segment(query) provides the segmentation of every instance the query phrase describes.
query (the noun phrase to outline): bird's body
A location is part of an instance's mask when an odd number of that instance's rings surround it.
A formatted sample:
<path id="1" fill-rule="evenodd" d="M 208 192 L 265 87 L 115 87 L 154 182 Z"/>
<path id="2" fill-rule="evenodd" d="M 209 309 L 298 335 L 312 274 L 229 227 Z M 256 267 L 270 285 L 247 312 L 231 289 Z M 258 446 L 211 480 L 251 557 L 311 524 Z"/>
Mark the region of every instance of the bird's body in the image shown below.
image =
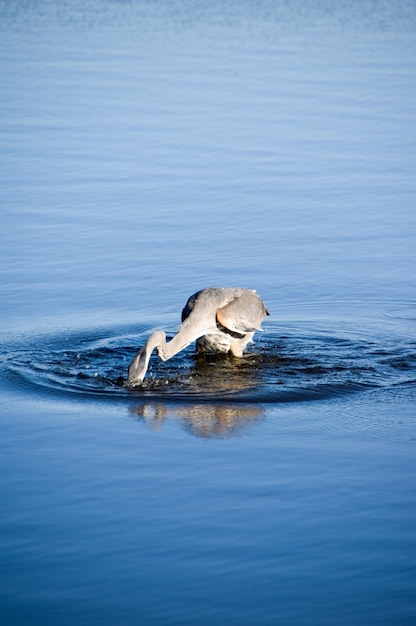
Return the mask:
<path id="1" fill-rule="evenodd" d="M 261 330 L 261 322 L 269 314 L 264 304 L 260 298 L 254 291 L 243 288 L 207 288 L 196 293 L 189 298 L 182 312 L 182 323 L 176 335 L 167 344 L 165 332 L 157 331 L 151 335 L 145 345 L 136 355 L 129 368 L 127 384 L 132 385 L 142 382 L 146 373 L 151 353 L 156 347 L 159 356 L 163 361 L 168 360 L 195 340 L 197 352 L 213 352 L 226 353 L 231 352 L 232 356 L 241 357 L 246 346 L 252 339 L 255 330 Z"/>

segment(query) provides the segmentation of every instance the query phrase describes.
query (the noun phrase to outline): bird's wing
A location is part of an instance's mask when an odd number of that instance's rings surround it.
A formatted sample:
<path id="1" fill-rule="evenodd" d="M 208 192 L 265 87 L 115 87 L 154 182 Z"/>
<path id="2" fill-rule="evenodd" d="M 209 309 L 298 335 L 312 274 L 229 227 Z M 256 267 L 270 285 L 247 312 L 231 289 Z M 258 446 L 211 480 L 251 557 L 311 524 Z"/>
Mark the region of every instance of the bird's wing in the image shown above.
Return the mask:
<path id="1" fill-rule="evenodd" d="M 199 291 L 191 296 L 188 300 L 185 306 L 182 311 L 181 316 L 181 321 L 184 322 L 189 316 L 193 310 L 194 308 L 199 295 L 200 295 L 201 291 Z"/>
<path id="2" fill-rule="evenodd" d="M 261 330 L 261 323 L 268 312 L 260 298 L 253 292 L 248 292 L 241 296 L 234 298 L 231 302 L 217 310 L 216 315 L 217 322 L 232 332 L 243 333 L 252 332 L 256 330 Z"/>

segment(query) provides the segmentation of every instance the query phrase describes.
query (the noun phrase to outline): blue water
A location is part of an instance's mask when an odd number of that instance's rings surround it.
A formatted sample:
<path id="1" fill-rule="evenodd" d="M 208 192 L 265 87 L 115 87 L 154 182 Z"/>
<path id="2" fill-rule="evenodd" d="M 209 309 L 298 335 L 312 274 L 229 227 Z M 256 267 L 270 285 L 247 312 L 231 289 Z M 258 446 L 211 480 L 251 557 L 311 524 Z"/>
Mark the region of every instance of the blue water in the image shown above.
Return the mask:
<path id="1" fill-rule="evenodd" d="M 416 210 L 416 7 L 413 1 L 288 3 L 281 0 L 212 2 L 2 1 L 0 5 L 1 310 L 0 463 L 2 514 L 0 518 L 0 612 L 2 624 L 243 625 L 413 625 L 416 621 Z M 154 355 L 144 385 L 132 391 L 123 386 L 130 360 L 155 329 L 175 334 L 183 305 L 191 294 L 207 286 L 241 286 L 257 289 L 271 313 L 245 359 L 196 358 L 192 346 L 164 364 Z"/>

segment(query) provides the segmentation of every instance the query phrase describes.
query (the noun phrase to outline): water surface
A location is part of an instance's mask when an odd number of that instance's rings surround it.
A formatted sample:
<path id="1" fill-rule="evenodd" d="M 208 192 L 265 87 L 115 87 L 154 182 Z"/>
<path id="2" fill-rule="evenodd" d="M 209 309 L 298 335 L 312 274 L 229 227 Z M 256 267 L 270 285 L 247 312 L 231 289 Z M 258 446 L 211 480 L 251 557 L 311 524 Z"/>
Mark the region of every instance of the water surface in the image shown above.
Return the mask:
<path id="1" fill-rule="evenodd" d="M 416 258 L 415 225 L 415 7 L 413 2 L 256 2 L 38 2 L 17 1 L 0 4 L 1 93 L 0 104 L 1 212 L 1 492 L 4 510 L 0 523 L 2 624 L 305 624 L 408 625 L 416 623 L 415 504 Z M 154 354 L 144 386 L 128 390 L 123 384 L 131 358 L 154 329 L 175 333 L 186 298 L 205 286 L 243 286 L 257 289 L 271 313 L 244 359 L 197 358 L 191 347 L 164 364 Z"/>

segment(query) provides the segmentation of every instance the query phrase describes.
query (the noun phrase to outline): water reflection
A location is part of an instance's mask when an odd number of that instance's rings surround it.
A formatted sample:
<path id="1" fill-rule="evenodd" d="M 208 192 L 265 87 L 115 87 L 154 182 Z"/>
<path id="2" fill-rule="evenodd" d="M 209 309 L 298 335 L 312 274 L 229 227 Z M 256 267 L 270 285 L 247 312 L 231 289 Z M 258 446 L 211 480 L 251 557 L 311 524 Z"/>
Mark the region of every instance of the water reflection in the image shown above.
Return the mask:
<path id="1" fill-rule="evenodd" d="M 259 383 L 258 355 L 247 355 L 241 359 L 234 359 L 226 355 L 197 355 L 193 365 L 186 374 L 174 372 L 167 378 L 146 379 L 142 388 L 138 388 L 134 395 L 141 396 L 149 392 L 153 393 L 165 390 L 170 401 L 168 405 L 161 401 L 145 401 L 132 407 L 131 412 L 153 430 L 160 430 L 168 417 L 180 420 L 186 431 L 196 436 L 205 438 L 228 437 L 239 434 L 243 428 L 260 419 L 264 412 L 263 408 L 255 404 L 235 404 L 213 401 L 230 394 L 234 396 L 242 392 L 251 392 Z M 170 402 L 176 396 L 183 401 L 183 391 L 188 399 L 196 398 L 194 402 L 183 402 L 177 405 Z M 211 402 L 202 402 L 203 397 Z"/>
<path id="2" fill-rule="evenodd" d="M 186 390 L 187 397 L 200 397 L 217 398 L 232 393 L 233 395 L 257 388 L 261 381 L 261 371 L 262 355 L 258 353 L 251 353 L 237 359 L 226 355 L 190 355 L 185 359 L 178 358 L 177 362 L 173 363 L 166 368 L 166 364 L 154 363 L 154 371 L 140 386 L 129 388 L 130 392 L 137 395 L 160 393 L 167 394 L 171 396 Z"/>
<path id="3" fill-rule="evenodd" d="M 173 406 L 158 402 L 145 402 L 131 408 L 131 413 L 152 430 L 161 430 L 167 418 L 172 418 L 178 419 L 189 433 L 201 438 L 221 438 L 230 437 L 241 433 L 241 430 L 260 420 L 264 414 L 264 409 L 260 406 L 255 405 L 207 404 L 194 404 Z"/>

